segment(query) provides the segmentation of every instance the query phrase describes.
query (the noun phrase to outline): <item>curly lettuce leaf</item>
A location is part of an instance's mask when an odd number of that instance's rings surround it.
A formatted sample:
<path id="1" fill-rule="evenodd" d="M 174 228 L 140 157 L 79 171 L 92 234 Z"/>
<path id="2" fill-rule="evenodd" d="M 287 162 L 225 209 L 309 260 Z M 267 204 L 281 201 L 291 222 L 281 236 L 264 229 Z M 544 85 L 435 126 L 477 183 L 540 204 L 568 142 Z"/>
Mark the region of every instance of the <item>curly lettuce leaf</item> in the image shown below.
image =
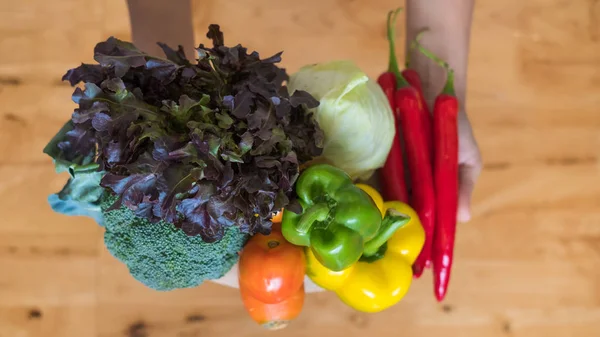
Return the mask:
<path id="1" fill-rule="evenodd" d="M 198 60 L 195 64 L 186 60 L 182 47 L 176 51 L 159 42 L 166 55 L 165 59 L 148 56 L 130 43 L 111 38 L 98 44 L 95 49 L 96 65 L 84 65 L 68 71 L 64 78 L 74 85 L 83 80 L 86 89 L 76 88 L 72 98 L 78 105 L 61 147 L 67 159 L 95 154 L 95 161 L 104 173 L 98 184 L 117 197 L 112 208 L 127 207 L 138 216 L 153 222 L 165 221 L 174 224 L 190 236 L 200 235 L 206 243 L 220 240 L 227 227 L 235 226 L 250 234 L 271 232 L 271 213 L 295 204 L 292 186 L 298 177 L 300 165 L 320 155 L 322 151 L 323 134 L 309 111 L 320 103 L 305 91 L 290 94 L 283 83 L 287 78 L 286 71 L 275 64 L 281 61 L 281 52 L 262 60 L 257 52 L 249 52 L 240 44 L 228 48 L 218 25 L 210 25 L 207 37 L 212 40 L 213 48 L 200 45 L 197 49 Z"/>

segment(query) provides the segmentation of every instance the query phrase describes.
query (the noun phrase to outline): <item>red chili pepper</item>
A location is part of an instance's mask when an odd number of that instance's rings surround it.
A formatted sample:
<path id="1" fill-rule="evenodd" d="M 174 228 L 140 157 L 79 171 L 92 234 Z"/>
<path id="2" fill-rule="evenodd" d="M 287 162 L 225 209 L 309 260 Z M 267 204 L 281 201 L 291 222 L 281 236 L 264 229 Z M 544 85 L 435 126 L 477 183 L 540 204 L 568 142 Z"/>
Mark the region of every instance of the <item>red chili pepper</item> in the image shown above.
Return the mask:
<path id="1" fill-rule="evenodd" d="M 452 77 L 452 72 L 448 72 L 448 81 L 444 90 L 436 99 L 434 107 L 434 175 L 434 182 L 436 193 L 437 212 L 436 217 L 437 221 L 433 244 L 433 259 L 434 287 L 436 298 L 441 302 L 446 295 L 453 259 L 453 253 L 455 237 L 458 200 L 458 133 L 457 128 L 458 102 L 453 90 Z"/>
<path id="2" fill-rule="evenodd" d="M 424 115 L 422 126 L 422 129 L 426 136 L 428 154 L 429 153 L 431 157 L 433 155 L 432 142 L 433 141 L 432 134 L 432 116 L 429 108 L 425 99 L 422 87 L 422 83 L 418 72 L 413 69 L 409 69 L 408 67 L 402 71 L 402 76 L 406 79 L 408 83 L 416 89 L 418 94 L 421 105 L 423 107 L 422 111 Z"/>
<path id="3" fill-rule="evenodd" d="M 416 278 L 420 277 L 423 271 L 431 262 L 432 247 L 432 243 L 434 232 L 435 210 L 435 197 L 432 174 L 431 158 L 426 150 L 426 138 L 420 127 L 423 117 L 422 108 L 415 88 L 408 85 L 397 90 L 395 96 L 397 109 L 401 118 L 402 133 L 405 145 L 410 176 L 412 187 L 412 195 L 410 199 L 410 205 L 414 208 L 417 213 L 425 231 L 425 242 L 422 250 L 417 259 L 413 265 L 413 273 Z"/>
<path id="4" fill-rule="evenodd" d="M 400 123 L 400 130 L 404 142 L 412 188 L 412 195 L 409 199 L 409 203 L 417 212 L 425 231 L 425 241 L 423 249 L 413 266 L 413 273 L 416 278 L 420 277 L 425 267 L 430 263 L 434 224 L 435 199 L 432 174 L 431 156 L 427 149 L 427 139 L 423 127 L 425 114 L 419 98 L 418 92 L 402 75 L 399 69 L 395 53 L 394 23 L 398 10 L 388 13 L 388 38 L 390 53 L 389 67 L 388 71 L 394 74 L 396 78 L 396 91 L 394 95 L 396 117 Z"/>
<path id="5" fill-rule="evenodd" d="M 413 69 L 407 67 L 401 72 L 402 76 L 406 79 L 408 83 L 416 89 L 417 89 L 420 101 L 424 108 L 424 112 L 430 113 L 429 109 L 424 98 L 421 79 L 417 71 Z"/>
<path id="6" fill-rule="evenodd" d="M 388 71 L 379 76 L 378 82 L 388 99 L 388 101 L 394 114 L 396 129 L 391 148 L 385 163 L 380 172 L 380 177 L 383 197 L 387 200 L 395 200 L 404 202 L 408 202 L 408 197 L 405 180 L 404 163 L 402 148 L 399 135 L 400 129 L 398 126 L 398 116 L 396 116 L 396 108 L 394 95 L 396 90 L 396 75 L 394 72 L 394 66 L 397 70 L 397 65 L 394 47 L 394 37 L 393 26 L 398 10 L 388 12 L 387 22 L 388 28 L 388 39 L 390 42 L 390 57 Z"/>
<path id="7" fill-rule="evenodd" d="M 388 101 L 393 108 L 394 104 L 394 93 L 396 89 L 396 77 L 394 73 L 388 71 L 383 73 L 378 77 L 377 81 L 380 86 L 388 99 Z"/>
<path id="8" fill-rule="evenodd" d="M 404 162 L 402 147 L 399 134 L 400 133 L 399 120 L 395 117 L 395 123 L 396 129 L 391 148 L 386 161 L 380 171 L 380 177 L 382 189 L 382 194 L 385 200 L 396 200 L 408 203 L 408 196 L 405 179 Z M 379 84 L 388 98 L 392 110 L 395 113 L 396 108 L 394 95 L 396 90 L 396 76 L 391 72 L 387 72 L 380 75 L 378 79 Z"/>
<path id="9" fill-rule="evenodd" d="M 442 66 L 447 70 L 447 80 L 444 88 L 435 100 L 433 116 L 434 154 L 433 166 L 434 170 L 434 182 L 436 194 L 436 224 L 433 245 L 433 263 L 434 293 L 438 301 L 442 301 L 447 293 L 453 260 L 453 255 L 456 230 L 458 199 L 458 120 L 458 101 L 454 89 L 454 75 L 448 64 L 440 59 L 432 53 L 419 45 L 422 53 Z"/>
<path id="10" fill-rule="evenodd" d="M 404 162 L 401 140 L 399 134 L 401 131 L 399 123 L 396 123 L 396 133 L 393 139 L 393 143 L 384 166 L 381 169 L 381 182 L 382 194 L 385 200 L 393 200 L 408 203 L 408 196 L 405 179 Z"/>

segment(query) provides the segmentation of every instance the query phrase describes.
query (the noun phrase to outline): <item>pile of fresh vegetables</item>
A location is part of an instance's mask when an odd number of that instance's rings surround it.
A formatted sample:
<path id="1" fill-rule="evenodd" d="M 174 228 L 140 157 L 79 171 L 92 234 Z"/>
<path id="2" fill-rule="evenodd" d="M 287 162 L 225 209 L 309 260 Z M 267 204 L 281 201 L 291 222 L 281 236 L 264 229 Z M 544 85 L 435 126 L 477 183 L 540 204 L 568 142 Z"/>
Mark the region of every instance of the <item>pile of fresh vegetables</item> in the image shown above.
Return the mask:
<path id="1" fill-rule="evenodd" d="M 269 236 L 258 235 L 251 238 L 242 251 L 239 263 L 239 285 L 246 307 L 253 318 L 262 325 L 269 328 L 280 328 L 299 315 L 303 301 L 304 278 L 305 274 L 316 284 L 324 289 L 335 292 L 341 301 L 356 310 L 369 313 L 382 311 L 398 303 L 407 293 L 413 278 L 412 266 L 423 246 L 425 233 L 414 210 L 408 205 L 399 201 L 384 201 L 381 195 L 370 186 L 354 182 L 345 171 L 327 164 L 316 164 L 304 169 L 296 184 L 296 192 L 303 210 L 299 214 L 287 208 L 273 218 L 273 230 Z"/>
<path id="2" fill-rule="evenodd" d="M 337 61 L 303 67 L 291 76 L 277 66 L 281 53 L 265 59 L 241 46 L 227 47 L 218 25 L 210 25 L 207 37 L 212 40 L 212 48 L 200 44 L 195 62 L 189 61 L 181 47 L 175 50 L 161 43 L 166 59 L 147 55 L 131 44 L 111 37 L 95 46 L 94 55 L 97 64 L 83 64 L 67 72 L 63 79 L 76 86 L 72 100 L 78 105 L 71 117 L 43 151 L 53 158 L 57 173 L 68 172 L 69 178 L 63 189 L 48 198 L 54 211 L 69 215 L 93 217 L 104 229 L 105 246 L 112 255 L 123 263 L 136 280 L 158 291 L 195 287 L 207 280 L 220 279 L 237 264 L 241 299 L 251 318 L 268 329 L 282 328 L 299 315 L 304 303 L 305 276 L 356 310 L 374 313 L 390 308 L 405 296 L 413 280 L 432 261 L 439 300 L 445 294 L 451 263 L 456 207 L 456 102 L 452 92 L 452 76 L 444 93 L 438 97 L 431 122 L 418 82 L 418 74 L 407 70 L 400 73 L 394 53 L 393 20 L 397 12 L 390 12 L 388 19 L 390 46 L 390 70 L 374 82 L 350 61 Z M 372 187 L 359 181 L 370 178 L 378 169 L 382 174 L 383 196 Z M 406 192 L 402 139 L 408 160 L 412 194 Z"/>

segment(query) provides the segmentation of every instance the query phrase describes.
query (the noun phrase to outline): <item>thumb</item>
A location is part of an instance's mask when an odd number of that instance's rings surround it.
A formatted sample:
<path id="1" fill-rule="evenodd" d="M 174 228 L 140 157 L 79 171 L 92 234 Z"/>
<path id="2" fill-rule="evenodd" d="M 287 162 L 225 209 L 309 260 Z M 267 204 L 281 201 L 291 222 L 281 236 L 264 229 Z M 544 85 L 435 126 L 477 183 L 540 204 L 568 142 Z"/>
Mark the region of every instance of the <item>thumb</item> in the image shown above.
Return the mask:
<path id="1" fill-rule="evenodd" d="M 471 199 L 474 187 L 481 170 L 479 166 L 475 166 L 463 164 L 459 168 L 459 189 L 458 202 L 457 219 L 458 223 L 467 222 L 471 219 Z"/>

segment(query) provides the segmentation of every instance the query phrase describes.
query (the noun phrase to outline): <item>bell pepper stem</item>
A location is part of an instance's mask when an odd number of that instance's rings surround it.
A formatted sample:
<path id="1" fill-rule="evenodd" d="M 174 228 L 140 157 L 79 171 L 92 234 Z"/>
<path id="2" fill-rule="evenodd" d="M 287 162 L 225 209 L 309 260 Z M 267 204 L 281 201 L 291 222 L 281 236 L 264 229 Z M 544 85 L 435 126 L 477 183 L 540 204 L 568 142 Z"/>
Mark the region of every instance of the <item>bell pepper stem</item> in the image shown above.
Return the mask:
<path id="1" fill-rule="evenodd" d="M 307 209 L 302 216 L 299 221 L 297 227 L 297 231 L 303 234 L 309 233 L 308 232 L 315 221 L 322 221 L 326 220 L 328 215 L 330 211 L 329 206 L 325 203 L 320 203 L 312 206 Z"/>
<path id="2" fill-rule="evenodd" d="M 410 217 L 393 209 L 389 209 L 386 213 L 385 217 L 382 221 L 380 229 L 376 236 L 372 239 L 366 242 L 364 246 L 363 256 L 369 257 L 376 254 L 381 246 L 385 244 L 398 229 L 407 223 L 410 219 Z"/>

